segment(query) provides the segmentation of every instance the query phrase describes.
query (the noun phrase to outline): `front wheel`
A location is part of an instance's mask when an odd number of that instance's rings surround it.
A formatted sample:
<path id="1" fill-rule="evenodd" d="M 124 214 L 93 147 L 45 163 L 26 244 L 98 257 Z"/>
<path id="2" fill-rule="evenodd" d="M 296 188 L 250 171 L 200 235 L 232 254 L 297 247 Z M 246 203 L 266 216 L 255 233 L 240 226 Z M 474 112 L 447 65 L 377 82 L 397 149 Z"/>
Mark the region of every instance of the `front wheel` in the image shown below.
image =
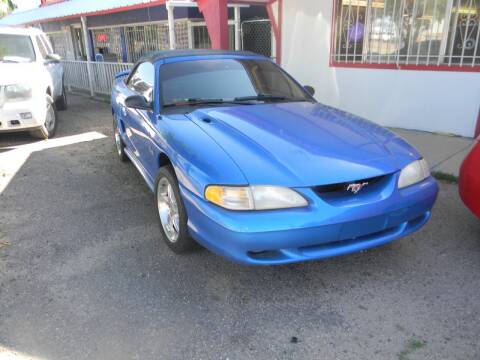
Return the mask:
<path id="1" fill-rule="evenodd" d="M 56 108 L 59 110 L 67 110 L 68 104 L 67 100 L 67 96 L 64 85 L 62 82 L 62 92 L 61 96 L 56 102 Z"/>
<path id="2" fill-rule="evenodd" d="M 57 128 L 57 113 L 55 107 L 54 102 L 51 96 L 46 95 L 46 106 L 47 108 L 46 112 L 46 116 L 44 124 L 37 130 L 31 132 L 31 136 L 42 139 L 47 139 L 51 138 L 55 135 Z"/>
<path id="3" fill-rule="evenodd" d="M 196 246 L 195 241 L 189 236 L 187 228 L 187 216 L 179 191 L 178 182 L 173 169 L 171 166 L 164 166 L 159 171 L 156 182 L 155 193 L 155 202 L 158 212 L 160 224 L 160 229 L 164 240 L 171 250 L 178 254 L 187 252 L 193 250 Z"/>
<path id="4" fill-rule="evenodd" d="M 128 158 L 125 152 L 125 145 L 121 137 L 120 132 L 118 126 L 118 121 L 116 115 L 114 115 L 113 121 L 114 141 L 116 150 L 120 160 L 124 162 L 128 160 Z"/>

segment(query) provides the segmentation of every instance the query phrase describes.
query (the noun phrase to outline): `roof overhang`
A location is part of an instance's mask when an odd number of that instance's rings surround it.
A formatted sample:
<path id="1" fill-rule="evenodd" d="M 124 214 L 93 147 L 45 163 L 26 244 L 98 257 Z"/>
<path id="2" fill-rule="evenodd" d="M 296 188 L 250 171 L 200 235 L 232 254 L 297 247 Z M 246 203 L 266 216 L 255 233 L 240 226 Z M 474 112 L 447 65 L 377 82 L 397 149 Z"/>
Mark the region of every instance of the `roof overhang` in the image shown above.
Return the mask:
<path id="1" fill-rule="evenodd" d="M 127 11 L 132 10 L 149 7 L 163 5 L 168 1 L 166 0 L 69 0 L 60 2 L 30 10 L 21 12 L 17 12 L 0 19 L 0 25 L 31 25 L 45 22 L 58 21 L 82 17 L 83 16 L 95 16 Z M 229 2 L 230 4 L 249 5 L 265 5 L 275 0 L 234 0 Z M 183 0 L 188 4 L 188 0 Z"/>

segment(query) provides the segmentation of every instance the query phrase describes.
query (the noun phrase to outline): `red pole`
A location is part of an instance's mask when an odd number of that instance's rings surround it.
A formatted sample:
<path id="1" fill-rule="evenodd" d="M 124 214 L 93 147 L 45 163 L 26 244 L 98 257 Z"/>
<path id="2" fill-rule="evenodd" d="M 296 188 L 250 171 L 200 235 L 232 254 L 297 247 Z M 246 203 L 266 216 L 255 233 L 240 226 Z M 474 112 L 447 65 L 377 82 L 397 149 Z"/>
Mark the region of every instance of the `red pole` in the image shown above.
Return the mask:
<path id="1" fill-rule="evenodd" d="M 228 17 L 227 0 L 198 0 L 197 2 L 199 10 L 204 16 L 211 42 L 212 49 L 220 49 L 229 50 L 228 22 Z"/>
<path id="2" fill-rule="evenodd" d="M 272 31 L 276 41 L 276 60 L 277 64 L 281 65 L 281 47 L 282 39 L 281 35 L 282 21 L 282 0 L 274 0 L 266 5 L 266 8 L 270 22 L 272 27 Z M 274 2 L 278 3 L 277 4 L 277 19 L 274 14 L 273 7 Z"/>

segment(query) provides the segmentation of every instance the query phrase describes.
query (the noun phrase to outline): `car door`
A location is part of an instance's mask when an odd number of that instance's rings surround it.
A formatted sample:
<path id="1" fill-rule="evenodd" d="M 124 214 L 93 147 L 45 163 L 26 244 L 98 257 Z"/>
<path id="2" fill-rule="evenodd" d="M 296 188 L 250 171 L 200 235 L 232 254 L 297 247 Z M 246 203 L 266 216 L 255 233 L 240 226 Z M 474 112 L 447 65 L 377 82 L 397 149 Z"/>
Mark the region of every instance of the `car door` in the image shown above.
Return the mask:
<path id="1" fill-rule="evenodd" d="M 129 108 L 125 107 L 122 111 L 125 119 L 126 132 L 134 149 L 136 156 L 144 168 L 154 180 L 156 170 L 158 166 L 155 159 L 158 157 L 158 149 L 155 144 L 155 127 L 156 117 L 153 111 Z M 153 64 L 149 62 L 145 62 L 138 65 L 130 77 L 127 81 L 127 88 L 131 91 L 131 95 L 139 95 L 144 96 L 147 101 L 153 104 L 153 100 L 155 76 L 155 69 Z"/>
<path id="2" fill-rule="evenodd" d="M 63 75 L 63 68 L 62 64 L 58 61 L 51 61 L 48 59 L 48 55 L 53 53 L 53 49 L 50 43 L 46 38 L 45 35 L 36 35 L 36 39 L 37 45 L 44 60 L 44 65 L 50 75 L 52 82 L 53 87 L 52 92 L 53 98 L 56 99 L 62 95 Z"/>

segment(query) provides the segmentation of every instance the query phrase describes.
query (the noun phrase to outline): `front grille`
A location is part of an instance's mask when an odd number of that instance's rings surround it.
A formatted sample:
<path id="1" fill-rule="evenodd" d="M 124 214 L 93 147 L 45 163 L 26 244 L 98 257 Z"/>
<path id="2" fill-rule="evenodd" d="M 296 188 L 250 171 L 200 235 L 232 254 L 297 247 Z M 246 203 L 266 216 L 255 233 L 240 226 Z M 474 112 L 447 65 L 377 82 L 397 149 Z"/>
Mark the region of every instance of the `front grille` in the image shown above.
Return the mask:
<path id="1" fill-rule="evenodd" d="M 353 184 L 365 184 L 361 191 L 373 187 L 384 179 L 386 175 L 364 179 L 346 182 L 340 183 L 323 185 L 314 187 L 314 191 L 320 196 L 328 194 L 337 193 L 344 193 L 353 195 L 355 193 L 349 190 L 349 186 Z"/>
<path id="2" fill-rule="evenodd" d="M 347 206 L 371 203 L 380 201 L 390 195 L 394 188 L 392 183 L 394 180 L 394 173 L 381 176 L 361 179 L 353 181 L 331 184 L 324 185 L 313 187 L 314 192 L 324 201 L 334 206 Z"/>

